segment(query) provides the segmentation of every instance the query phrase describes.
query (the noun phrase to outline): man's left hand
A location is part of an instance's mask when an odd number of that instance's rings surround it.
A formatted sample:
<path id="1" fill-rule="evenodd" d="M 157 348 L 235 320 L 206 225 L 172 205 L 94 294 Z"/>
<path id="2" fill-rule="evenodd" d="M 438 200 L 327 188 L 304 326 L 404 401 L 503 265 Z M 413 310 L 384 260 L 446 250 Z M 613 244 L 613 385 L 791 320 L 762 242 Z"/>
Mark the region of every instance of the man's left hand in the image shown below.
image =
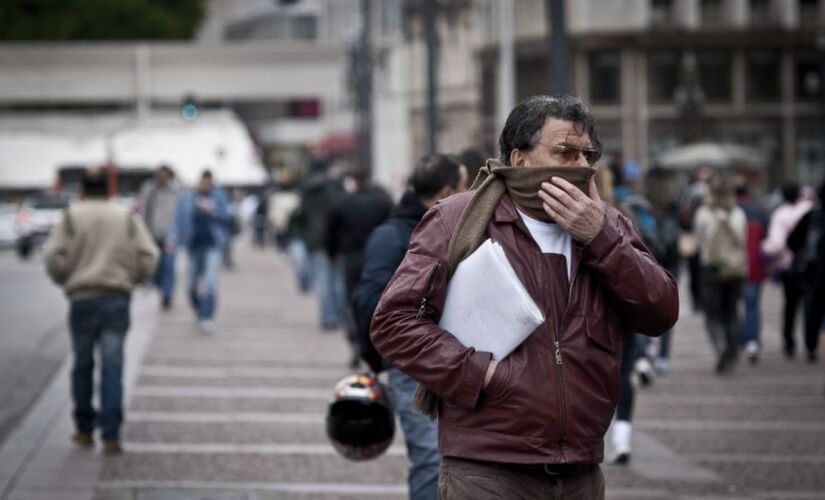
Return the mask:
<path id="1" fill-rule="evenodd" d="M 550 182 L 542 183 L 538 196 L 543 200 L 543 207 L 546 213 L 575 240 L 586 245 L 601 231 L 605 216 L 605 207 L 599 195 L 594 176 L 591 177 L 589 187 L 590 197 L 587 196 L 571 183 L 559 177 L 553 177 Z"/>

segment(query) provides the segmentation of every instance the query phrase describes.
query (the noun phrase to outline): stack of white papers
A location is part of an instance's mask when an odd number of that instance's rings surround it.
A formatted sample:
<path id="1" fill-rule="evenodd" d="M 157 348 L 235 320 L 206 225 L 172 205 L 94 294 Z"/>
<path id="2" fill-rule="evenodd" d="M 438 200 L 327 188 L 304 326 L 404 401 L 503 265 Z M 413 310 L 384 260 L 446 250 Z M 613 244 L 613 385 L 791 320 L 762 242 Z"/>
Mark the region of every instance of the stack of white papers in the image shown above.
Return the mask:
<path id="1" fill-rule="evenodd" d="M 503 359 L 526 339 L 545 319 L 543 314 L 515 273 L 502 248 L 497 242 L 488 239 L 474 252 L 459 264 L 448 285 L 446 301 L 439 326 L 454 335 L 465 347 L 472 347 L 479 351 L 492 352 L 495 360 Z"/>

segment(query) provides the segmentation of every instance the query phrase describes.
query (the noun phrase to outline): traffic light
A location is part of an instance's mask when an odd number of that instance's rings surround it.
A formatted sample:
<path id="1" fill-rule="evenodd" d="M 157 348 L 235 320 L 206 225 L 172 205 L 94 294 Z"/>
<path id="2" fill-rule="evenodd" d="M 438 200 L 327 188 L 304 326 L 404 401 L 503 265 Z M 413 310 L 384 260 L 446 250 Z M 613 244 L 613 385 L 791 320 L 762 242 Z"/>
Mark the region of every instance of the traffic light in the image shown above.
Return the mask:
<path id="1" fill-rule="evenodd" d="M 189 121 L 193 121 L 198 117 L 199 113 L 199 108 L 197 103 L 192 95 L 187 95 L 184 99 L 181 106 L 181 115 L 184 120 Z"/>

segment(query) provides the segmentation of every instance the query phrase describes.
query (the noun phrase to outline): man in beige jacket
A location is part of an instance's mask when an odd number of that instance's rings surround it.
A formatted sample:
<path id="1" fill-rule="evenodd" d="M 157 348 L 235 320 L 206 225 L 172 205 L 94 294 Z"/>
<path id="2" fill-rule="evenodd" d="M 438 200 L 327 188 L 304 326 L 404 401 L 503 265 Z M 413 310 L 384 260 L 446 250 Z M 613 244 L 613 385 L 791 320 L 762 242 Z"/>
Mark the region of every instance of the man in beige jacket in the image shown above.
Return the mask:
<path id="1" fill-rule="evenodd" d="M 98 169 L 85 172 L 82 181 L 84 201 L 66 211 L 62 220 L 53 228 L 45 245 L 44 258 L 48 274 L 65 292 L 70 301 L 70 330 L 74 355 L 71 384 L 76 430 L 73 440 L 84 448 L 94 445 L 92 433 L 96 425 L 100 427 L 104 454 L 120 454 L 119 430 L 122 419 L 122 381 L 124 340 L 130 324 L 129 306 L 131 292 L 135 286 L 151 276 L 158 261 L 159 251 L 142 221 L 107 199 L 108 181 L 105 171 Z M 92 405 L 94 357 L 95 344 L 99 345 L 101 365 L 99 412 Z"/>

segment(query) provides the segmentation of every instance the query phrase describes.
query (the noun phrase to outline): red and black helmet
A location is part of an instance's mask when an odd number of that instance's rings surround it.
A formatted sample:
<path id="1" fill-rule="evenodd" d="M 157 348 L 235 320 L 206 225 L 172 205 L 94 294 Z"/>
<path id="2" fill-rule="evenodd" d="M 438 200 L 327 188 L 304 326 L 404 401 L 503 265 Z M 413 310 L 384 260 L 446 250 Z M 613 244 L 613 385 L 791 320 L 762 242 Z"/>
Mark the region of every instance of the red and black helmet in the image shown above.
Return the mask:
<path id="1" fill-rule="evenodd" d="M 394 414 L 386 389 L 372 374 L 355 374 L 344 377 L 335 386 L 333 399 L 329 404 L 326 421 L 327 434 L 336 450 L 348 459 L 357 461 L 373 459 L 384 453 L 392 443 L 395 429 Z"/>

